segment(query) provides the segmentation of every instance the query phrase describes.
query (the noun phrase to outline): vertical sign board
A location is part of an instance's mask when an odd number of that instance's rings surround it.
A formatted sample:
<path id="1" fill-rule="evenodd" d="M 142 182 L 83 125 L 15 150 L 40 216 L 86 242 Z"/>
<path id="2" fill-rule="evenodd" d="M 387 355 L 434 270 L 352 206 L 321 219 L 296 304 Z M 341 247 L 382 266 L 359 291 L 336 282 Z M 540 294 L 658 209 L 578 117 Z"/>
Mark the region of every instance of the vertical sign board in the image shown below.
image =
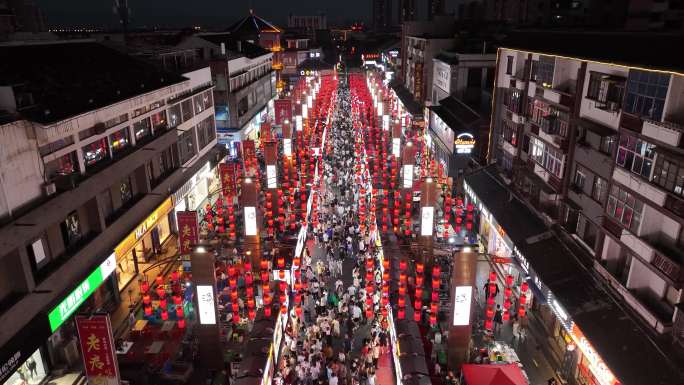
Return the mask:
<path id="1" fill-rule="evenodd" d="M 120 381 L 111 325 L 110 320 L 108 315 L 95 315 L 90 317 L 80 316 L 76 318 L 77 329 L 83 358 L 85 371 L 89 384 L 115 385 L 119 385 Z"/>
<path id="2" fill-rule="evenodd" d="M 280 125 L 287 121 L 292 121 L 292 101 L 289 99 L 278 99 L 274 101 L 275 119 L 275 124 Z"/>
<path id="3" fill-rule="evenodd" d="M 288 138 L 283 138 L 283 152 L 284 156 L 288 157 L 292 156 L 292 140 Z"/>
<path id="4" fill-rule="evenodd" d="M 113 253 L 101 264 L 65 298 L 54 308 L 48 314 L 49 323 L 52 332 L 55 332 L 86 300 L 112 273 L 116 268 L 116 255 Z"/>
<path id="5" fill-rule="evenodd" d="M 434 207 L 430 206 L 425 206 L 421 208 L 421 236 L 432 236 L 433 232 Z"/>
<path id="6" fill-rule="evenodd" d="M 403 188 L 408 189 L 413 187 L 413 181 L 414 167 L 412 164 L 408 164 L 403 166 Z"/>
<path id="7" fill-rule="evenodd" d="M 256 208 L 253 206 L 248 206 L 244 208 L 245 224 L 245 236 L 253 236 L 257 235 L 256 214 Z"/>
<path id="8" fill-rule="evenodd" d="M 401 157 L 400 156 L 400 153 L 401 139 L 399 138 L 393 138 L 392 141 L 392 155 L 397 158 Z"/>
<path id="9" fill-rule="evenodd" d="M 453 326 L 464 326 L 469 325 L 472 299 L 472 286 L 456 286 L 454 296 L 454 307 Z"/>
<path id="10" fill-rule="evenodd" d="M 215 298 L 213 288 L 211 285 L 197 285 L 197 293 L 198 309 L 200 324 L 205 325 L 216 325 L 216 311 Z"/>
<path id="11" fill-rule="evenodd" d="M 266 165 L 267 187 L 267 188 L 272 189 L 278 188 L 277 187 L 277 176 L 276 165 Z"/>
<path id="12" fill-rule="evenodd" d="M 221 180 L 221 183 L 224 195 L 229 197 L 234 196 L 236 192 L 236 188 L 235 186 L 236 182 L 235 177 L 235 167 L 234 163 L 231 162 L 227 163 L 219 163 L 219 172 Z"/>
<path id="13" fill-rule="evenodd" d="M 176 213 L 177 217 L 177 222 L 179 230 L 180 254 L 189 254 L 192 250 L 192 246 L 199 242 L 197 212 L 195 211 L 180 211 Z"/>
<path id="14" fill-rule="evenodd" d="M 414 84 L 414 93 L 416 100 L 422 100 L 423 96 L 423 63 L 415 63 Z"/>

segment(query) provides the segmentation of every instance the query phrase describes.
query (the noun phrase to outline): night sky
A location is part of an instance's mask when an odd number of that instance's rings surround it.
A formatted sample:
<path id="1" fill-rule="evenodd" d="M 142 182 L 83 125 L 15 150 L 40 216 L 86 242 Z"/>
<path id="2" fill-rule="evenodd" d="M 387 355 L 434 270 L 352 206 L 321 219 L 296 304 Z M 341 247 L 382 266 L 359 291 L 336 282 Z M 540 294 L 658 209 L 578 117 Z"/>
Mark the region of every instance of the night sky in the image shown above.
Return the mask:
<path id="1" fill-rule="evenodd" d="M 129 0 L 129 5 L 132 10 L 131 17 L 131 24 L 137 27 L 146 26 L 170 26 L 174 27 L 189 26 L 196 24 L 214 27 L 226 27 L 246 15 L 252 3 L 256 14 L 277 24 L 285 25 L 288 13 L 305 14 L 326 13 L 330 23 L 344 22 L 359 19 L 370 19 L 372 0 L 197 0 Z M 103 27 L 112 26 L 116 20 L 113 10 L 114 0 L 35 0 L 45 13 L 49 26 L 63 26 L 67 27 L 86 26 Z"/>

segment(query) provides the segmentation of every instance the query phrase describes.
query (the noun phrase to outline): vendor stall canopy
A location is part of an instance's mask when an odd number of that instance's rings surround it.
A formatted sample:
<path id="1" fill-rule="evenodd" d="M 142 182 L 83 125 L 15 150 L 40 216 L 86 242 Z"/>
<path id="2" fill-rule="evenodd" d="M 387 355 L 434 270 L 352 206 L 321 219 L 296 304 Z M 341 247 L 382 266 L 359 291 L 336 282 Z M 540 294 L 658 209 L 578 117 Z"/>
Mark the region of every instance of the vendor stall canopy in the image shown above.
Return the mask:
<path id="1" fill-rule="evenodd" d="M 491 364 L 487 365 L 467 364 L 462 365 L 462 372 L 467 385 L 529 385 L 520 368 L 515 364 Z"/>

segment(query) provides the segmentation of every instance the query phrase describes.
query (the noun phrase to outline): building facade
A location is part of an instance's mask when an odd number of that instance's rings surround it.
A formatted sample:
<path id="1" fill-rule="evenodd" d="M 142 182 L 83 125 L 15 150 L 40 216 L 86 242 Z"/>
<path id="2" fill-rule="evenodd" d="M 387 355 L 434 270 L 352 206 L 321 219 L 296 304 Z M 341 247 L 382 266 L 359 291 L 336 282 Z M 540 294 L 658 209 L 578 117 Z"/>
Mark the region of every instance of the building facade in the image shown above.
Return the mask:
<path id="1" fill-rule="evenodd" d="M 5 325 L 0 332 L 0 382 L 12 384 L 33 368 L 31 383 L 48 377 L 52 371 L 62 372 L 79 366 L 81 361 L 72 315 L 83 312 L 104 311 L 110 313 L 113 328 L 127 327 L 131 286 L 159 255 L 175 250 L 175 222 L 171 193 L 185 182 L 198 163 L 205 162 L 216 143 L 211 77 L 207 68 L 180 75 L 165 71 L 93 42 L 0 46 L 4 58 L 2 110 L 6 111 L 0 130 L 2 153 L 2 202 L 0 206 L 3 269 L 0 278 L 0 320 Z"/>
<path id="2" fill-rule="evenodd" d="M 233 39 L 229 34 L 220 33 L 216 34 L 199 34 L 188 38 L 178 46 L 184 48 L 192 48 L 202 51 L 202 59 L 209 61 L 211 68 L 211 74 L 215 84 L 214 93 L 214 98 L 216 102 L 216 122 L 218 130 L 234 134 L 232 141 L 238 141 L 249 138 L 256 139 L 259 131 L 257 127 L 261 122 L 261 116 L 268 108 L 276 93 L 276 76 L 273 70 L 273 52 L 246 41 Z"/>
<path id="3" fill-rule="evenodd" d="M 610 64 L 610 51 L 603 57 L 572 58 L 565 55 L 544 55 L 541 49 L 530 50 L 500 49 L 497 69 L 495 108 L 492 118 L 492 143 L 489 160 L 498 164 L 504 180 L 550 223 L 559 223 L 590 258 L 595 274 L 602 277 L 620 299 L 657 333 L 681 336 L 684 313 L 681 308 L 683 275 L 684 223 L 684 172 L 681 167 L 684 106 L 684 74 L 662 63 L 637 63 Z"/>
<path id="4" fill-rule="evenodd" d="M 393 20 L 392 7 L 392 0 L 373 0 L 372 5 L 372 21 L 371 25 L 373 30 L 378 31 L 386 30 L 393 25 L 392 20 Z"/>
<path id="5" fill-rule="evenodd" d="M 302 29 L 309 30 L 319 30 L 328 28 L 327 23 L 327 17 L 325 14 L 313 15 L 296 15 L 290 14 L 288 17 L 288 28 Z"/>
<path id="6" fill-rule="evenodd" d="M 453 37 L 445 36 L 421 35 L 411 35 L 406 37 L 408 51 L 406 56 L 404 85 L 419 103 L 423 103 L 431 98 L 429 94 L 433 81 L 433 75 L 434 57 L 443 50 L 451 49 L 455 46 L 455 41 Z"/>

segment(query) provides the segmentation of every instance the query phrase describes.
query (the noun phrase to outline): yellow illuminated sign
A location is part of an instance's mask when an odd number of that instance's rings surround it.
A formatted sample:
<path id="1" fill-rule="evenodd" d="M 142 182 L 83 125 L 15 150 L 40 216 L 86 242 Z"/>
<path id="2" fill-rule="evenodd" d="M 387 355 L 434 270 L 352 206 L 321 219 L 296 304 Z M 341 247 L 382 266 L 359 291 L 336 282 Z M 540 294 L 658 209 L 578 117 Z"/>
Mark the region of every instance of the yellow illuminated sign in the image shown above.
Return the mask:
<path id="1" fill-rule="evenodd" d="M 168 213 L 173 207 L 172 199 L 169 197 L 142 222 L 115 248 L 115 253 L 118 258 L 126 254 L 136 243 L 140 239 L 156 224 L 158 220 Z"/>

